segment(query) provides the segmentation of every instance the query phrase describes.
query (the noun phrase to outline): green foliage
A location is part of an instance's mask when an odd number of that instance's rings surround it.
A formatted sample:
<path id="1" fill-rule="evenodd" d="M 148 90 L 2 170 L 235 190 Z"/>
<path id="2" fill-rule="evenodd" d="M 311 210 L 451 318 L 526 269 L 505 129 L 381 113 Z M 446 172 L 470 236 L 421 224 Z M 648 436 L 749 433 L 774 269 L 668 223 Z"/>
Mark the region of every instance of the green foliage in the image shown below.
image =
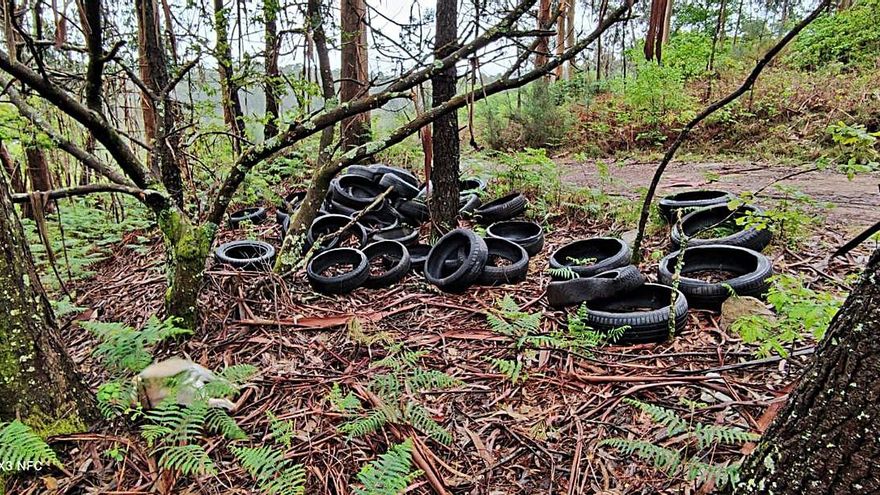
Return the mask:
<path id="1" fill-rule="evenodd" d="M 757 230 L 762 230 L 766 229 L 773 233 L 777 241 L 796 249 L 807 239 L 813 228 L 821 222 L 821 218 L 816 212 L 827 205 L 818 202 L 808 195 L 794 187 L 781 184 L 777 184 L 773 187 L 781 196 L 772 207 L 764 208 L 760 214 L 746 209 L 743 214 L 735 218 L 735 224 L 740 228 L 753 228 Z M 743 205 L 753 203 L 754 197 L 749 193 L 745 193 L 733 200 L 728 205 L 732 211 Z M 717 228 L 725 229 L 730 228 L 723 224 Z M 728 235 L 723 232 L 716 232 L 715 235 Z"/>
<path id="2" fill-rule="evenodd" d="M 203 447 L 197 444 L 186 444 L 182 445 L 172 445 L 164 446 L 156 451 L 161 454 L 158 461 L 158 465 L 163 468 L 177 471 L 183 475 L 188 476 L 193 474 L 208 475 L 217 475 L 217 470 L 212 461 Z"/>
<path id="3" fill-rule="evenodd" d="M 302 495 L 305 491 L 306 472 L 302 464 L 295 464 L 284 458 L 284 453 L 276 449 L 267 446 L 255 447 L 247 447 L 231 446 L 230 450 L 241 465 L 256 481 L 259 492 L 268 495 Z"/>
<path id="4" fill-rule="evenodd" d="M 428 352 L 417 350 L 404 350 L 400 344 L 389 348 L 389 354 L 384 358 L 371 363 L 371 369 L 389 369 L 388 373 L 376 373 L 368 385 L 369 390 L 381 399 L 382 406 L 370 409 L 363 414 L 360 402 L 350 391 L 345 397 L 337 383 L 331 390 L 328 399 L 333 408 L 348 415 L 351 419 L 338 427 L 339 431 L 351 437 L 361 436 L 376 432 L 390 422 L 404 422 L 423 432 L 433 439 L 444 444 L 451 444 L 452 435 L 435 421 L 427 410 L 409 395 L 431 390 L 447 388 L 460 385 L 461 381 L 441 371 L 422 368 L 418 363 Z"/>
<path id="5" fill-rule="evenodd" d="M 28 426 L 18 420 L 6 423 L 0 423 L 0 472 L 26 470 L 42 465 L 50 465 L 61 466 L 56 454 L 43 439 L 39 436 Z"/>
<path id="6" fill-rule="evenodd" d="M 829 125 L 828 131 L 837 147 L 834 154 L 831 158 L 831 163 L 836 165 L 839 171 L 847 174 L 848 178 L 852 179 L 856 173 L 862 173 L 874 171 L 880 169 L 880 152 L 877 147 L 880 131 L 874 132 L 868 132 L 865 126 L 860 124 L 848 125 L 842 121 Z"/>
<path id="7" fill-rule="evenodd" d="M 485 359 L 491 363 L 494 368 L 501 373 L 514 385 L 524 382 L 528 379 L 528 374 L 523 372 L 523 365 L 522 361 L 516 360 L 509 360 L 489 357 Z"/>
<path id="8" fill-rule="evenodd" d="M 776 320 L 762 315 L 743 315 L 732 324 L 732 331 L 739 335 L 746 343 L 759 345 L 755 353 L 760 356 L 768 356 L 774 353 L 784 357 L 788 355 L 785 345 L 800 341 L 808 335 L 817 341 L 822 339 L 831 321 L 842 303 L 841 299 L 828 292 L 817 292 L 807 287 L 802 278 L 781 274 L 772 277 L 767 299 L 777 313 Z"/>
<path id="9" fill-rule="evenodd" d="M 516 104 L 507 94 L 490 99 L 478 107 L 478 115 L 484 124 L 483 137 L 491 149 L 498 150 L 551 147 L 560 146 L 571 124 L 571 114 L 561 100 L 570 85 L 557 89 L 545 80 L 539 80 L 520 90 Z"/>
<path id="10" fill-rule="evenodd" d="M 674 437 L 675 441 L 684 444 L 677 448 L 662 446 L 646 440 L 618 438 L 603 439 L 598 445 L 611 447 L 626 455 L 635 455 L 651 464 L 657 469 L 672 477 L 682 475 L 689 481 L 711 481 L 719 488 L 730 483 L 735 484 L 739 478 L 739 464 L 728 465 L 703 462 L 703 458 L 709 456 L 716 446 L 720 444 L 735 445 L 757 440 L 759 436 L 735 427 L 726 427 L 693 422 L 680 417 L 677 413 L 669 409 L 625 397 L 624 402 L 650 416 L 653 421 L 667 429 L 667 437 Z M 695 444 L 697 451 L 694 455 L 687 457 L 688 448 Z"/>
<path id="11" fill-rule="evenodd" d="M 548 267 L 545 271 L 547 274 L 554 278 L 564 280 L 572 280 L 580 277 L 580 275 L 576 272 L 569 266 L 563 266 L 559 268 Z"/>
<path id="12" fill-rule="evenodd" d="M 378 459 L 363 466 L 357 475 L 357 479 L 361 486 L 353 489 L 354 495 L 401 495 L 413 481 L 424 473 L 419 470 L 413 470 L 411 454 L 413 447 L 411 439 L 406 439 L 403 443 L 391 446 L 385 454 L 380 455 Z"/>
<path id="13" fill-rule="evenodd" d="M 880 23 L 880 0 L 858 0 L 850 8 L 822 16 L 805 28 L 793 42 L 786 61 L 800 69 L 823 69 L 830 65 L 840 65 L 847 67 L 874 65 L 880 52 L 880 32 L 877 28 Z"/>
<path id="14" fill-rule="evenodd" d="M 552 201 L 557 197 L 561 189 L 561 172 L 558 166 L 547 154 L 547 149 L 527 148 L 513 153 L 491 152 L 485 154 L 490 165 L 484 170 L 480 170 L 482 176 L 494 177 L 497 187 L 493 190 L 498 196 L 514 191 L 532 194 L 537 197 Z"/>
<path id="15" fill-rule="evenodd" d="M 140 330 L 134 328 L 118 322 L 80 322 L 81 326 L 89 331 L 101 341 L 93 350 L 93 354 L 102 360 L 105 366 L 115 372 L 128 371 L 137 373 L 142 370 L 152 362 L 151 347 L 164 340 L 185 335 L 191 335 L 192 331 L 187 329 L 177 327 L 175 319 L 171 318 L 160 320 L 153 315 Z"/>
<path id="16" fill-rule="evenodd" d="M 270 430 L 273 441 L 288 448 L 291 446 L 294 435 L 294 427 L 291 421 L 279 419 L 272 411 L 266 411 L 266 415 L 270 422 Z"/>

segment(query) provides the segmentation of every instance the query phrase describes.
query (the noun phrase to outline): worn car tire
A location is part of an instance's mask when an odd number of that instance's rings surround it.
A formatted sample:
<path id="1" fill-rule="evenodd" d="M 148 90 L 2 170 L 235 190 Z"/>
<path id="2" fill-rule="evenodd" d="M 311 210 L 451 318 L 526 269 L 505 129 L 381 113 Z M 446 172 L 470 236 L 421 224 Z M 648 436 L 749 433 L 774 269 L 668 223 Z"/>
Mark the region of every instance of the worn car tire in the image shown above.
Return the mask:
<path id="1" fill-rule="evenodd" d="M 428 255 L 431 249 L 431 246 L 427 244 L 422 244 L 420 243 L 406 246 L 410 255 L 411 263 L 411 269 L 414 271 L 421 272 L 423 268 Z"/>
<path id="2" fill-rule="evenodd" d="M 527 201 L 525 197 L 519 193 L 512 193 L 484 204 L 474 211 L 475 218 L 482 224 L 488 224 L 513 218 L 523 213 L 526 209 Z"/>
<path id="3" fill-rule="evenodd" d="M 726 191 L 714 190 L 693 190 L 678 193 L 666 196 L 658 202 L 658 208 L 662 216 L 669 222 L 675 222 L 678 218 L 678 211 L 681 211 L 682 216 L 695 210 L 701 208 L 723 204 L 726 204 L 735 197 L 730 193 Z"/>
<path id="4" fill-rule="evenodd" d="M 261 241 L 239 240 L 225 243 L 218 246 L 214 252 L 214 256 L 217 261 L 224 264 L 238 268 L 249 270 L 267 270 L 271 268 L 276 252 L 274 247 L 270 244 Z"/>
<path id="5" fill-rule="evenodd" d="M 367 279 L 369 275 L 369 264 L 366 256 L 361 250 L 350 248 L 336 248 L 324 251 L 312 258 L 308 263 L 306 273 L 311 286 L 317 292 L 324 294 L 346 294 L 361 286 Z M 352 265 L 352 270 L 337 275 L 327 276 L 321 274 L 327 269 L 335 265 Z"/>
<path id="6" fill-rule="evenodd" d="M 276 220 L 278 224 L 282 223 L 283 217 L 292 215 L 299 207 L 305 198 L 307 191 L 303 190 L 298 190 L 287 194 L 276 208 Z"/>
<path id="7" fill-rule="evenodd" d="M 412 245 L 418 243 L 419 237 L 419 230 L 403 226 L 397 226 L 397 227 L 380 230 L 372 234 L 372 240 L 375 241 L 391 240 L 399 242 L 405 245 Z"/>
<path id="8" fill-rule="evenodd" d="M 558 269 L 565 267 L 570 269 L 581 277 L 588 277 L 616 268 L 628 265 L 631 261 L 631 250 L 627 243 L 620 239 L 607 237 L 593 238 L 575 241 L 559 248 L 551 256 L 549 262 L 551 268 Z M 589 265 L 578 265 L 572 262 L 569 258 L 586 259 L 596 258 L 596 262 Z"/>
<path id="9" fill-rule="evenodd" d="M 418 225 L 428 219 L 430 214 L 427 205 L 421 201 L 413 199 L 414 200 L 401 200 L 395 203 L 395 209 L 409 222 Z"/>
<path id="10" fill-rule="evenodd" d="M 647 282 L 644 276 L 633 264 L 604 272 L 591 277 L 552 282 L 548 285 L 546 293 L 549 305 L 556 308 L 575 305 L 600 299 L 611 298 L 634 290 Z"/>
<path id="11" fill-rule="evenodd" d="M 387 240 L 373 243 L 365 247 L 363 251 L 371 265 L 377 258 L 382 257 L 384 272 L 375 275 L 370 273 L 367 279 L 363 284 L 364 287 L 373 288 L 378 288 L 387 287 L 396 283 L 403 279 L 405 275 L 409 272 L 411 265 L 411 260 L 410 255 L 406 247 L 402 244 L 396 241 Z M 372 272 L 369 267 L 367 272 Z"/>
<path id="12" fill-rule="evenodd" d="M 244 208 L 233 212 L 229 214 L 229 226 L 232 228 L 237 228 L 242 222 L 247 221 L 255 225 L 262 224 L 267 218 L 267 212 L 265 208 L 261 207 L 250 207 L 248 208 Z"/>
<path id="13" fill-rule="evenodd" d="M 501 238 L 487 238 L 485 241 L 489 254 L 484 270 L 477 280 L 477 284 L 491 286 L 518 283 L 524 281 L 528 272 L 529 256 L 523 247 L 509 240 Z M 504 266 L 496 266 L 491 263 L 493 256 L 507 259 L 511 264 Z"/>
<path id="14" fill-rule="evenodd" d="M 469 194 L 467 195 L 461 195 L 459 199 L 459 206 L 460 204 L 459 214 L 465 217 L 469 217 L 473 215 L 475 211 L 481 204 L 481 200 L 477 194 Z"/>
<path id="15" fill-rule="evenodd" d="M 486 190 L 487 186 L 487 182 L 479 177 L 468 177 L 460 180 L 460 188 L 461 194 L 472 194 L 479 193 Z"/>
<path id="16" fill-rule="evenodd" d="M 542 250 L 544 245 L 544 239 L 543 228 L 537 223 L 526 221 L 504 221 L 494 223 L 488 227 L 486 232 L 488 237 L 507 239 L 518 244 L 523 247 L 530 256 L 534 256 Z"/>
<path id="17" fill-rule="evenodd" d="M 405 199 L 410 199 L 416 197 L 420 190 L 396 174 L 387 173 L 379 180 L 379 184 L 383 189 L 392 188 L 392 193 L 397 197 Z"/>
<path id="18" fill-rule="evenodd" d="M 356 175 L 343 175 L 331 180 L 330 187 L 331 199 L 337 203 L 355 209 L 362 209 L 373 203 L 383 190 L 367 178 Z"/>
<path id="19" fill-rule="evenodd" d="M 760 297 L 766 294 L 769 287 L 768 279 L 773 273 L 771 262 L 765 255 L 753 250 L 736 246 L 714 245 L 690 247 L 684 250 L 684 261 L 678 288 L 686 296 L 691 307 L 705 309 L 718 310 L 724 301 L 729 297 L 731 289 L 739 296 L 747 296 Z M 681 251 L 676 251 L 660 260 L 658 281 L 662 284 L 671 285 Z M 736 276 L 717 282 L 709 282 L 687 276 L 696 272 L 716 270 L 731 273 Z"/>
<path id="20" fill-rule="evenodd" d="M 375 168 L 371 166 L 357 165 L 350 165 L 345 169 L 344 173 L 350 175 L 357 175 L 365 178 L 373 182 L 377 182 L 381 175 Z"/>
<path id="21" fill-rule="evenodd" d="M 685 216 L 673 226 L 671 233 L 671 240 L 676 247 L 680 247 L 686 235 L 688 238 L 687 247 L 717 244 L 743 247 L 757 251 L 761 251 L 772 241 L 772 234 L 768 229 L 742 228 L 730 235 L 712 238 L 698 238 L 692 237 L 704 229 L 723 222 L 727 219 L 733 220 L 748 215 L 763 215 L 763 210 L 753 206 L 746 205 L 731 211 L 726 204 L 722 204 L 693 211 Z"/>
<path id="22" fill-rule="evenodd" d="M 673 289 L 667 286 L 651 283 L 647 283 L 630 292 L 606 299 L 597 300 L 590 303 L 587 312 L 587 323 L 596 330 L 607 332 L 617 328 L 628 327 L 614 344 L 636 344 L 666 341 L 670 337 L 669 326 L 669 318 L 674 315 L 676 333 L 682 332 L 687 323 L 688 304 L 685 295 L 679 292 L 673 310 L 670 314 L 671 297 Z"/>
<path id="23" fill-rule="evenodd" d="M 349 224 L 352 220 L 349 216 L 333 214 L 318 217 L 314 220 L 307 233 L 307 241 L 309 246 L 313 245 L 322 235 L 333 233 Z M 364 227 L 358 223 L 353 223 L 346 231 L 342 232 L 342 236 L 348 235 L 357 237 L 359 247 L 366 245 L 368 236 Z M 322 244 L 321 249 L 331 249 L 339 246 L 340 240 L 340 236 L 337 236 Z"/>
<path id="24" fill-rule="evenodd" d="M 402 168 L 390 166 L 382 164 L 376 164 L 369 166 L 376 172 L 379 177 L 390 173 L 402 179 L 413 187 L 418 188 L 419 184 L 419 179 L 414 175 L 408 171 Z"/>
<path id="25" fill-rule="evenodd" d="M 424 266 L 424 274 L 428 282 L 447 292 L 462 292 L 474 283 L 483 271 L 488 257 L 488 249 L 484 240 L 478 236 L 472 231 L 464 229 L 454 229 L 442 237 L 432 248 L 429 253 Z M 446 260 L 463 260 L 454 270 L 448 270 L 446 266 Z"/>

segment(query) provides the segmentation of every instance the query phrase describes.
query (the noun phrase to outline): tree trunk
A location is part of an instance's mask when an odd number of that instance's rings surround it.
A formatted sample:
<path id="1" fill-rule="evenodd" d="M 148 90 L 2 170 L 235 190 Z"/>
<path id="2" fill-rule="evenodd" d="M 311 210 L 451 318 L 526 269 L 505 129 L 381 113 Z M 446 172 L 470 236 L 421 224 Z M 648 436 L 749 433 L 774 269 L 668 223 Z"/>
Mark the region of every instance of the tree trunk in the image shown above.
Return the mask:
<path id="1" fill-rule="evenodd" d="M 27 174 L 30 181 L 31 191 L 47 191 L 52 190 L 52 181 L 47 160 L 44 151 L 40 148 L 34 146 L 30 146 L 25 149 Z M 54 204 L 50 202 L 46 204 L 46 212 L 54 211 Z"/>
<path id="2" fill-rule="evenodd" d="M 859 494 L 880 492 L 880 417 L 880 341 L 876 338 L 880 327 L 880 248 L 874 252 L 861 279 L 832 322 L 811 363 L 785 407 L 767 431 L 754 452 L 744 463 L 740 484 L 735 493 L 814 494 Z"/>
<path id="3" fill-rule="evenodd" d="M 366 5 L 364 0 L 341 0 L 340 6 L 341 24 L 341 39 L 340 100 L 344 103 L 367 95 L 369 88 Z M 370 112 L 365 112 L 341 121 L 341 135 L 342 149 L 346 151 L 371 141 L 371 133 Z"/>
<path id="4" fill-rule="evenodd" d="M 174 153 L 180 148 L 180 135 L 174 130 L 176 118 L 174 102 L 164 90 L 170 82 L 167 57 L 162 41 L 156 0 L 136 0 L 136 7 L 139 27 L 139 52 L 142 81 L 159 100 L 154 102 L 149 96 L 144 95 L 144 120 L 153 119 L 148 126 L 148 138 L 152 137 L 153 152 L 150 157 L 151 169 L 158 171 L 166 188 L 178 207 L 183 206 L 183 181 L 181 175 L 181 167 Z"/>
<path id="5" fill-rule="evenodd" d="M 568 18 L 567 11 L 570 0 L 560 0 L 560 8 L 559 15 L 557 19 L 557 29 L 556 52 L 557 57 L 561 56 L 565 49 L 565 43 L 567 31 L 568 30 L 567 23 Z M 557 80 L 564 79 L 564 64 L 560 64 L 555 70 L 555 73 Z"/>
<path id="6" fill-rule="evenodd" d="M 535 67 L 538 68 L 543 67 L 547 63 L 549 52 L 549 36 L 539 36 L 535 48 Z M 537 29 L 548 29 L 548 25 L 550 24 L 550 16 L 551 4 L 550 0 L 540 0 L 537 20 L 538 22 Z"/>
<path id="7" fill-rule="evenodd" d="M 264 139 L 269 139 L 278 134 L 278 125 L 280 117 L 280 107 L 276 87 L 280 79 L 277 32 L 277 17 L 279 6 L 277 0 L 264 0 L 263 6 L 265 29 L 265 46 L 264 50 L 265 66 L 265 78 L 264 87 L 267 119 L 264 129 Z"/>
<path id="8" fill-rule="evenodd" d="M 460 148 L 457 113 L 453 111 L 436 119 L 433 124 L 433 155 L 434 161 L 431 172 L 431 178 L 433 189 L 429 207 L 433 225 L 441 234 L 456 227 L 458 215 L 460 187 L 459 182 L 460 172 L 459 168 Z M 443 58 L 453 52 L 458 47 L 457 34 L 457 0 L 438 0 L 436 14 L 435 60 Z M 432 107 L 438 107 L 456 95 L 457 68 L 453 65 L 432 77 Z"/>
<path id="9" fill-rule="evenodd" d="M 576 4 L 577 4 L 576 0 L 568 0 L 566 15 L 567 13 L 565 49 L 568 50 L 573 48 L 576 42 L 575 20 Z M 575 73 L 575 58 L 573 57 L 568 62 L 566 78 L 571 79 Z"/>
<path id="10" fill-rule="evenodd" d="M 43 435 L 56 435 L 85 430 L 90 422 L 98 419 L 90 392 L 79 376 L 75 364 L 67 353 L 59 337 L 54 316 L 33 263 L 27 240 L 12 204 L 5 176 L 0 175 L 0 291 L 4 295 L 0 300 L 0 404 L 0 420 L 4 421 L 21 418 Z"/>
<path id="11" fill-rule="evenodd" d="M 164 236 L 167 257 L 166 274 L 168 285 L 165 300 L 167 314 L 181 319 L 181 325 L 186 328 L 195 329 L 198 322 L 198 296 L 202 285 L 205 265 L 217 229 L 215 225 L 209 223 L 199 226 L 193 224 L 182 211 L 172 205 L 158 213 L 158 225 Z"/>
<path id="12" fill-rule="evenodd" d="M 228 31 L 229 21 L 229 9 L 225 8 L 222 0 L 214 0 L 214 26 L 217 39 L 216 52 L 222 97 L 222 104 L 225 122 L 233 134 L 232 144 L 236 156 L 241 154 L 241 138 L 245 136 L 245 123 L 238 92 L 239 88 L 234 79 L 231 48 Z"/>
<path id="13" fill-rule="evenodd" d="M 11 182 L 11 189 L 13 193 L 24 193 L 27 191 L 21 169 L 10 154 L 4 143 L 0 139 L 0 161 Z M 26 218 L 32 218 L 32 214 L 29 203 L 21 203 L 22 216 Z"/>

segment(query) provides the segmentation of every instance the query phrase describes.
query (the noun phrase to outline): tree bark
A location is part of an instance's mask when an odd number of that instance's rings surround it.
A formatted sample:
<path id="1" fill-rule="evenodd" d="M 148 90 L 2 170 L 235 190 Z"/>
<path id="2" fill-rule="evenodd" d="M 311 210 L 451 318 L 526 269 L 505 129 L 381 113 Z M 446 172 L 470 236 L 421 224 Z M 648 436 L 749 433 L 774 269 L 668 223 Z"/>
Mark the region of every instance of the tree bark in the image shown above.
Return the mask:
<path id="1" fill-rule="evenodd" d="M 876 338 L 880 327 L 880 248 L 871 258 L 860 282 L 850 295 L 832 322 L 811 363 L 787 404 L 762 438 L 757 448 L 744 464 L 740 483 L 735 493 L 813 494 L 880 493 L 880 420 L 880 341 Z"/>
<path id="2" fill-rule="evenodd" d="M 341 0 L 340 6 L 341 24 L 341 40 L 340 99 L 343 103 L 357 99 L 367 95 L 369 88 L 366 5 L 364 0 Z M 344 152 L 371 141 L 371 131 L 370 112 L 367 111 L 341 121 L 341 143 Z"/>
<path id="3" fill-rule="evenodd" d="M 433 188 L 429 208 L 434 228 L 443 233 L 455 228 L 458 216 L 460 187 L 459 180 L 460 137 L 458 130 L 457 112 L 453 111 L 439 117 L 433 122 L 433 154 L 434 162 L 431 168 L 431 179 Z M 457 0 L 438 0 L 436 16 L 435 59 L 440 59 L 455 51 L 458 45 L 457 34 Z M 451 65 L 448 69 L 440 72 L 432 78 L 432 106 L 436 108 L 454 97 L 456 93 L 457 72 L 455 66 Z"/>
<path id="4" fill-rule="evenodd" d="M 164 236 L 166 251 L 168 288 L 165 296 L 166 310 L 169 315 L 178 317 L 185 328 L 196 329 L 198 322 L 198 296 L 202 286 L 204 269 L 217 228 L 214 224 L 195 225 L 182 211 L 172 205 L 158 213 L 158 225 Z"/>
<path id="5" fill-rule="evenodd" d="M 166 90 L 170 82 L 167 56 L 162 41 L 156 0 L 136 0 L 136 5 L 139 28 L 139 52 L 142 80 L 153 95 L 144 95 L 144 100 L 149 108 L 144 107 L 144 120 L 152 119 L 151 124 L 147 127 L 152 134 L 153 139 L 151 143 L 153 150 L 150 156 L 151 167 L 161 178 L 163 184 L 179 208 L 183 206 L 183 182 L 181 174 L 181 165 L 177 162 L 176 152 L 180 147 L 180 135 L 174 130 L 176 121 L 175 106 L 170 96 L 170 92 Z"/>
<path id="6" fill-rule="evenodd" d="M 223 0 L 214 0 L 214 25 L 217 41 L 215 49 L 218 66 L 222 96 L 222 105 L 224 113 L 224 119 L 234 136 L 232 141 L 233 149 L 236 155 L 240 155 L 242 150 L 241 138 L 245 136 L 245 122 L 238 92 L 239 88 L 234 78 L 231 47 L 228 34 L 229 18 L 229 10 L 224 7 Z"/>
<path id="7" fill-rule="evenodd" d="M 58 331 L 54 316 L 33 263 L 27 240 L 12 204 L 5 176 L 0 174 L 0 270 L 0 312 L 3 316 L 0 320 L 0 420 L 5 421 L 20 418 L 43 434 L 61 434 L 84 430 L 89 422 L 98 420 L 90 392 L 81 379 L 74 364 L 58 336 Z"/>
<path id="8" fill-rule="evenodd" d="M 265 79 L 264 86 L 267 120 L 264 126 L 264 139 L 268 139 L 277 135 L 280 115 L 280 106 L 276 88 L 280 78 L 278 49 L 277 18 L 279 7 L 278 0 L 264 0 L 263 5 L 265 29 L 265 46 L 264 50 L 265 66 Z"/>
<path id="9" fill-rule="evenodd" d="M 26 193 L 26 187 L 22 174 L 21 169 L 10 154 L 4 143 L 0 139 L 0 161 L 11 182 L 11 191 L 14 193 Z M 26 218 L 33 218 L 29 203 L 25 203 L 21 205 L 22 216 Z"/>
<path id="10" fill-rule="evenodd" d="M 25 149 L 27 175 L 30 181 L 31 191 L 47 191 L 52 190 L 52 180 L 44 150 L 35 146 L 30 146 Z M 55 206 L 49 202 L 46 206 L 47 213 L 53 211 Z"/>
<path id="11" fill-rule="evenodd" d="M 547 63 L 549 52 L 549 36 L 539 36 L 535 48 L 535 68 L 541 68 Z M 547 29 L 550 22 L 550 16 L 551 4 L 550 0 L 541 0 L 539 6 L 537 21 L 537 29 Z"/>

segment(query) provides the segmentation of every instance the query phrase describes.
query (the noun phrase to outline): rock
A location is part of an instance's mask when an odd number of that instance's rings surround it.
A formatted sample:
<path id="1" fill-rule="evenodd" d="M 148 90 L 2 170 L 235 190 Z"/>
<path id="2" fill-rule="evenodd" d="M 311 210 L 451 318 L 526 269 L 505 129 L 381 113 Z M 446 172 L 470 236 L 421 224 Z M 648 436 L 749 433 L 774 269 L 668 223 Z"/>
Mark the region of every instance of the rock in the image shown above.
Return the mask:
<path id="1" fill-rule="evenodd" d="M 729 331 L 733 323 L 742 316 L 756 315 L 765 317 L 772 322 L 776 322 L 776 317 L 772 310 L 767 307 L 763 302 L 756 298 L 749 296 L 741 297 L 730 297 L 722 304 L 721 311 L 720 325 L 723 330 Z"/>

